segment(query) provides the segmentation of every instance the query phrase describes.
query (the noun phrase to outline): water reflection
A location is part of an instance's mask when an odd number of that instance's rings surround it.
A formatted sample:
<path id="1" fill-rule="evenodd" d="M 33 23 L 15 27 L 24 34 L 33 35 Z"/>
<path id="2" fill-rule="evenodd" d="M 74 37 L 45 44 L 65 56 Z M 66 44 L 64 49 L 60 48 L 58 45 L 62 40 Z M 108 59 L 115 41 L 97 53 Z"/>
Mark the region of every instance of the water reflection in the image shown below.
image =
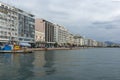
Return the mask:
<path id="1" fill-rule="evenodd" d="M 32 63 L 34 60 L 34 55 L 33 54 L 29 55 L 25 54 L 27 55 L 24 55 L 18 56 L 19 62 L 20 67 L 19 67 L 18 71 L 19 75 L 22 75 L 20 76 L 21 80 L 25 80 L 32 77 L 33 75 L 33 74 L 32 70 L 34 65 Z M 16 57 L 16 56 L 15 55 L 15 57 Z"/>
<path id="2" fill-rule="evenodd" d="M 44 68 L 46 68 L 46 74 L 49 75 L 55 73 L 56 70 L 54 66 L 54 51 L 48 51 L 46 52 L 45 53 L 45 58 L 46 64 L 45 62 Z"/>
<path id="3" fill-rule="evenodd" d="M 45 51 L 47 52 L 42 51 L 40 52 L 35 52 L 35 56 L 34 54 L 35 59 L 33 63 L 34 67 L 34 75 L 38 77 L 41 76 L 49 75 L 54 73 L 55 72 L 55 68 L 53 67 L 54 63 L 54 51 Z"/>
<path id="4" fill-rule="evenodd" d="M 0 75 L 0 79 L 5 79 L 10 78 L 11 80 L 15 79 L 17 80 L 21 79 L 22 80 L 27 80 L 25 79 L 29 80 L 33 79 L 34 80 L 35 77 L 41 78 L 43 76 L 53 75 L 59 73 L 60 75 L 63 71 L 65 74 L 65 69 L 67 72 L 71 72 L 71 69 L 67 67 L 71 66 L 69 65 L 72 61 L 71 57 L 76 57 L 73 55 L 69 55 L 68 57 L 68 54 L 64 54 L 65 51 L 37 51 L 37 52 L 30 54 L 0 54 L 0 73 L 1 71 Z"/>
<path id="5" fill-rule="evenodd" d="M 59 50 L 53 51 L 40 51 L 30 54 L 0 54 L 0 80 L 120 80 L 120 75 L 119 77 L 120 71 L 120 50 L 118 49 L 101 49 L 97 48 L 99 49 L 94 49 L 76 50 L 68 50 L 70 51 L 65 50 L 57 51 Z"/>
<path id="6" fill-rule="evenodd" d="M 33 69 L 34 75 L 35 76 L 37 77 L 46 75 L 45 71 L 44 71 L 43 67 L 45 64 L 46 63 L 44 53 L 43 51 L 39 52 L 35 52 L 34 56 L 34 60 L 32 64 L 34 65 Z"/>
<path id="7" fill-rule="evenodd" d="M 12 60 L 11 62 L 12 58 L 11 59 L 12 55 L 10 54 L 0 54 L 0 62 L 1 66 L 3 64 L 11 64 Z"/>
<path id="8" fill-rule="evenodd" d="M 0 80 L 9 80 L 7 79 L 12 80 L 25 80 L 33 76 L 33 72 L 31 71 L 33 67 L 32 61 L 33 63 L 34 59 L 34 55 L 32 54 L 29 55 L 25 54 L 0 54 Z"/>
<path id="9" fill-rule="evenodd" d="M 0 54 L 0 80 L 9 80 L 7 79 L 12 80 L 30 80 L 34 77 L 39 77 L 48 75 L 53 74 L 55 73 L 56 69 L 54 66 L 54 51 L 42 51 L 40 52 L 36 52 L 33 54 Z"/>

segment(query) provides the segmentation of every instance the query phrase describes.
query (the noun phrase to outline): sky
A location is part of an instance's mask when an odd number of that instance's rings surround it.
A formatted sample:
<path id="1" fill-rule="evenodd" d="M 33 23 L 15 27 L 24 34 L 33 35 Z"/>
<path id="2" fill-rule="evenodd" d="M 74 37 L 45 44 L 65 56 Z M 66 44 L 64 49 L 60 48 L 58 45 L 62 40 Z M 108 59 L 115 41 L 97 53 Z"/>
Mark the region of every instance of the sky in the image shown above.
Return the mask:
<path id="1" fill-rule="evenodd" d="M 119 38 L 120 32 L 120 0 L 0 0 L 1 1 L 5 3 L 9 4 L 28 12 L 33 14 L 37 17 L 35 18 L 42 18 L 54 23 L 58 24 L 67 28 L 71 33 L 78 34 L 87 38 L 93 39 L 99 41 L 109 41 L 120 42 L 120 36 Z"/>

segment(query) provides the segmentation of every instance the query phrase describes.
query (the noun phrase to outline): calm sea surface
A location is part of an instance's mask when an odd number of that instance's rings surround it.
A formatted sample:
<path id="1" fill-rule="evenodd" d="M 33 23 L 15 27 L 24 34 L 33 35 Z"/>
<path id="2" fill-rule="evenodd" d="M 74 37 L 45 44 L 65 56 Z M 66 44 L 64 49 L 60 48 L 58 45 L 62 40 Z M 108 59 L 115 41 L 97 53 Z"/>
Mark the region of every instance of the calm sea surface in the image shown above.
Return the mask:
<path id="1" fill-rule="evenodd" d="M 120 48 L 97 48 L 93 48 L 89 49 L 73 50 L 64 50 L 46 51 L 39 51 L 34 53 L 26 54 L 0 54 L 0 80 L 120 80 Z"/>

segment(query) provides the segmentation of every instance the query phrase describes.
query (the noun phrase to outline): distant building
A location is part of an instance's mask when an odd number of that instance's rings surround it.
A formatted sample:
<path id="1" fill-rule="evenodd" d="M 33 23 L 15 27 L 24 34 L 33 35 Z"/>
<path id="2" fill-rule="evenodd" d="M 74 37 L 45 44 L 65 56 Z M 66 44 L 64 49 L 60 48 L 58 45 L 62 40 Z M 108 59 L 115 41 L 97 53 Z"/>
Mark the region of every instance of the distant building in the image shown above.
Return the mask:
<path id="1" fill-rule="evenodd" d="M 36 30 L 35 33 L 35 37 L 36 47 L 45 47 L 44 42 L 45 44 L 45 34 L 42 32 Z"/>
<path id="2" fill-rule="evenodd" d="M 86 46 L 87 48 L 88 44 L 88 39 L 85 38 L 84 41 L 84 46 Z"/>
<path id="3" fill-rule="evenodd" d="M 75 35 L 74 38 L 74 44 L 77 46 L 84 46 L 84 42 L 85 42 L 83 37 L 79 35 Z"/>
<path id="4" fill-rule="evenodd" d="M 93 40 L 93 47 L 97 47 L 98 45 L 97 46 L 97 41 L 95 40 Z"/>
<path id="5" fill-rule="evenodd" d="M 59 45 L 63 46 L 67 43 L 68 37 L 68 30 L 64 27 L 59 25 L 55 25 L 54 28 L 54 37 L 55 43 L 56 41 Z"/>
<path id="6" fill-rule="evenodd" d="M 35 22 L 35 29 L 39 31 L 44 33 L 45 35 L 45 39 L 46 47 L 50 47 L 54 46 L 55 41 L 54 40 L 54 24 L 46 20 L 42 19 L 36 19 Z"/>
<path id="7" fill-rule="evenodd" d="M 38 42 L 45 42 L 45 37 L 44 33 L 40 32 L 36 30 L 35 33 L 35 41 Z"/>
<path id="8" fill-rule="evenodd" d="M 91 47 L 93 46 L 93 40 L 92 39 L 88 39 L 88 46 Z"/>
<path id="9" fill-rule="evenodd" d="M 97 45 L 97 47 L 105 47 L 107 45 L 103 42 L 99 42 L 98 40 Z"/>
<path id="10" fill-rule="evenodd" d="M 69 33 L 68 36 L 67 43 L 73 46 L 74 44 L 74 34 Z"/>

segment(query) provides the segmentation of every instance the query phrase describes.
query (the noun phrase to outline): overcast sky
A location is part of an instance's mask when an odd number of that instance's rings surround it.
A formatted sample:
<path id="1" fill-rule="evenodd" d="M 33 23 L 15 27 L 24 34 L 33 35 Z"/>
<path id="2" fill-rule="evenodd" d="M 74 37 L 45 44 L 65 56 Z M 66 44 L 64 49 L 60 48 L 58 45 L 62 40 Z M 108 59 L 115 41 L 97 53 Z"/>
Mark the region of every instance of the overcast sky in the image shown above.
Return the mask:
<path id="1" fill-rule="evenodd" d="M 64 26 L 72 32 L 72 33 L 81 34 L 81 35 L 86 37 L 87 38 L 91 38 L 100 41 L 120 41 L 120 4 L 120 0 L 0 0 L 1 1 L 10 4 L 33 14 L 37 17 L 35 18 L 43 18 L 47 20 L 61 25 Z"/>

